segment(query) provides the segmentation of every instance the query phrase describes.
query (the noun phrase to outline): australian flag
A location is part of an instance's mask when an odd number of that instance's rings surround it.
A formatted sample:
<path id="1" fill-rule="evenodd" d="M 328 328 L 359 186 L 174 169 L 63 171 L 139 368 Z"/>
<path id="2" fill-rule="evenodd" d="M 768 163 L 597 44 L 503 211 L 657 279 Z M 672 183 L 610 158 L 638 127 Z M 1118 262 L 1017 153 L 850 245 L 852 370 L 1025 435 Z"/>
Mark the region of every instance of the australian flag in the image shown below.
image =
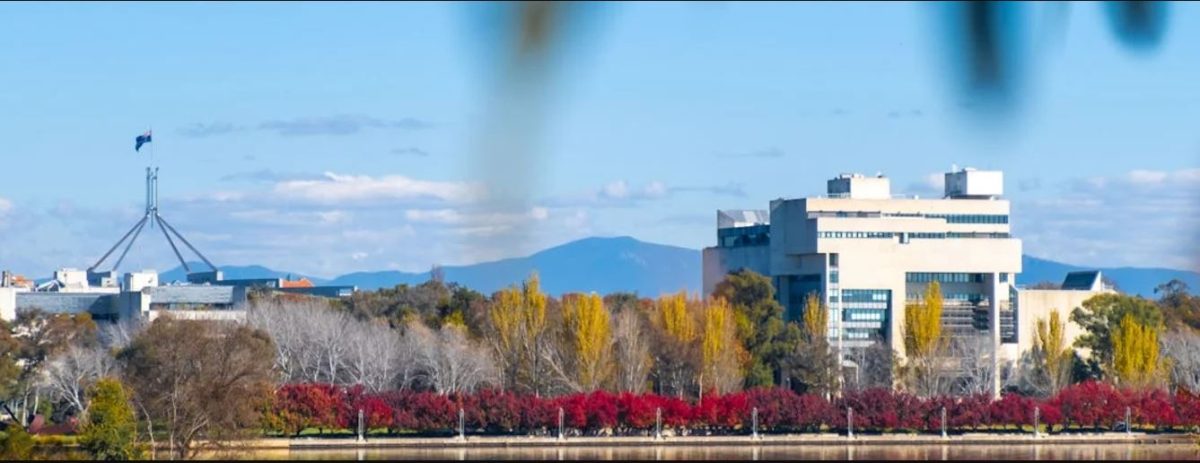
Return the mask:
<path id="1" fill-rule="evenodd" d="M 140 151 L 141 146 L 146 143 L 152 142 L 152 135 L 151 131 L 148 131 L 143 134 L 136 137 L 135 142 L 135 151 Z"/>

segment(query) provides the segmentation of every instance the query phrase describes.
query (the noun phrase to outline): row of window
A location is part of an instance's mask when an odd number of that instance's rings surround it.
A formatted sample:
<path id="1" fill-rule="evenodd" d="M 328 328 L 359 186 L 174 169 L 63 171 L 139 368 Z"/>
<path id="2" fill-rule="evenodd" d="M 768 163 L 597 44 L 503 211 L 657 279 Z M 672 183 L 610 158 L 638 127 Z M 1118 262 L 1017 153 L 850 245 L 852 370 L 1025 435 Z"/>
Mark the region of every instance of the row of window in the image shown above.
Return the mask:
<path id="1" fill-rule="evenodd" d="M 826 217 L 851 218 L 909 217 L 914 218 L 924 218 L 945 219 L 947 223 L 962 224 L 1009 224 L 1009 216 L 1001 214 L 933 214 L 911 213 L 883 213 L 872 211 L 813 211 L 808 214 L 809 218 Z"/>
<path id="2" fill-rule="evenodd" d="M 960 273 L 938 272 L 906 272 L 906 282 L 911 283 L 927 283 L 937 281 L 940 283 L 980 283 L 985 282 L 988 274 L 980 273 Z"/>
<path id="3" fill-rule="evenodd" d="M 1004 239 L 1011 238 L 1011 234 L 1002 232 L 883 232 L 830 231 L 822 231 L 817 233 L 819 238 L 881 239 L 891 239 L 899 236 L 902 242 L 906 242 L 906 238 L 925 239 Z"/>
<path id="4" fill-rule="evenodd" d="M 948 223 L 963 224 L 1008 224 L 1010 218 L 1006 215 L 965 214 L 926 214 L 925 217 L 932 218 L 944 218 Z"/>

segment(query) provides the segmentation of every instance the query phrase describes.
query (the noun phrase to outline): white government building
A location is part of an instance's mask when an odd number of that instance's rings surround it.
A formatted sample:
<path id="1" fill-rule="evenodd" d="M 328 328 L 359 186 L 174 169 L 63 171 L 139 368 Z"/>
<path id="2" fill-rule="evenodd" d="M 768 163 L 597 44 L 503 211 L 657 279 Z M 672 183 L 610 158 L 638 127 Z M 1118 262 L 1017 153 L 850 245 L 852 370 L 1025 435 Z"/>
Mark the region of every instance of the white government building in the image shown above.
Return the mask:
<path id="1" fill-rule="evenodd" d="M 827 181 L 827 195 L 805 198 L 772 200 L 768 210 L 717 211 L 717 245 L 703 250 L 703 290 L 708 296 L 727 273 L 745 268 L 771 277 L 788 319 L 800 319 L 807 295 L 814 292 L 825 301 L 830 312 L 829 338 L 840 353 L 884 341 L 903 357 L 904 306 L 921 300 L 930 282 L 939 281 L 944 301 L 943 328 L 953 336 L 988 336 L 997 355 L 992 357 L 999 371 L 1033 346 L 1033 321 L 1057 309 L 1064 318 L 1085 299 L 1105 290 L 1098 272 L 1076 272 L 1067 277 L 1061 290 L 1018 290 L 1015 276 L 1022 271 L 1022 243 L 1011 231 L 1010 201 L 1003 199 L 1003 172 L 967 168 L 946 173 L 943 198 L 892 195 L 888 177 L 845 173 Z M 1079 327 L 1070 324 L 1067 334 L 1072 340 L 1079 334 Z M 996 375 L 995 393 L 999 390 L 1000 375 Z"/>

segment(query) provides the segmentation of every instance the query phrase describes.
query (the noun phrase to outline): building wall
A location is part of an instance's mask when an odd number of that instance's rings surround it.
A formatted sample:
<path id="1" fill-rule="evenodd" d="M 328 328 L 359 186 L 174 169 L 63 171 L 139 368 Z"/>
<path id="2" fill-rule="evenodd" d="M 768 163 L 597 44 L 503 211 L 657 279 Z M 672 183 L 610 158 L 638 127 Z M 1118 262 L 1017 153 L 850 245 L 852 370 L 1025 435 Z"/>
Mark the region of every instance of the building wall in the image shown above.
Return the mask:
<path id="1" fill-rule="evenodd" d="M 703 273 L 703 296 L 710 296 L 717 285 L 728 273 L 746 268 L 765 275 L 769 275 L 769 246 L 764 245 L 731 248 L 723 247 L 713 247 L 705 248 L 702 253 Z"/>
<path id="2" fill-rule="evenodd" d="M 0 287 L 0 319 L 7 321 L 15 321 L 17 304 L 16 296 L 20 288 L 10 287 Z"/>
<path id="3" fill-rule="evenodd" d="M 1035 324 L 1038 319 L 1048 319 L 1051 312 L 1057 310 L 1060 316 L 1066 324 L 1065 336 L 1067 345 L 1072 345 L 1077 338 L 1086 332 L 1081 327 L 1070 320 L 1070 315 L 1074 308 L 1081 307 L 1083 302 L 1094 296 L 1105 293 L 1105 291 L 1059 290 L 1038 290 L 1026 289 L 1018 291 L 1018 334 L 1020 350 L 1019 355 L 1032 349 L 1036 335 Z M 1081 351 L 1079 355 L 1086 356 L 1089 352 Z"/>

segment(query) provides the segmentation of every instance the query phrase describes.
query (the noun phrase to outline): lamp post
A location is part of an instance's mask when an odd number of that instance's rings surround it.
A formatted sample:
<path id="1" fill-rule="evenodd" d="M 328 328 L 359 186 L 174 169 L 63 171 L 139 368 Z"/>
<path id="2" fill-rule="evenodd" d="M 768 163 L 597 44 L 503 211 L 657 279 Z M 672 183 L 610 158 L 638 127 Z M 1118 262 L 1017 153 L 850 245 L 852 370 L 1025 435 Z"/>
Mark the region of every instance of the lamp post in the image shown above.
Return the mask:
<path id="1" fill-rule="evenodd" d="M 942 438 L 944 439 L 948 437 L 947 432 L 947 426 L 946 421 L 947 415 L 946 408 L 942 406 L 941 411 L 941 430 Z"/>
<path id="2" fill-rule="evenodd" d="M 460 406 L 458 415 L 459 421 L 459 435 L 460 439 L 465 441 L 465 412 Z"/>
<path id="3" fill-rule="evenodd" d="M 357 438 L 358 442 L 364 442 L 364 413 L 361 407 L 358 411 L 357 416 L 358 423 L 357 428 Z"/>
<path id="4" fill-rule="evenodd" d="M 752 410 L 752 439 L 756 440 L 760 437 L 757 432 L 758 418 L 758 410 L 756 406 Z"/>
<path id="5" fill-rule="evenodd" d="M 853 438 L 853 409 L 849 407 L 847 409 L 847 420 L 848 438 Z"/>
<path id="6" fill-rule="evenodd" d="M 1033 427 L 1034 438 L 1038 438 L 1040 434 L 1040 428 L 1039 424 L 1040 414 L 1040 407 L 1035 406 L 1034 414 Z"/>
<path id="7" fill-rule="evenodd" d="M 661 428 L 662 418 L 661 407 L 656 408 L 656 417 L 655 440 L 662 440 Z"/>
<path id="8" fill-rule="evenodd" d="M 558 440 L 564 440 L 564 413 L 563 408 L 560 407 L 558 410 Z"/>

